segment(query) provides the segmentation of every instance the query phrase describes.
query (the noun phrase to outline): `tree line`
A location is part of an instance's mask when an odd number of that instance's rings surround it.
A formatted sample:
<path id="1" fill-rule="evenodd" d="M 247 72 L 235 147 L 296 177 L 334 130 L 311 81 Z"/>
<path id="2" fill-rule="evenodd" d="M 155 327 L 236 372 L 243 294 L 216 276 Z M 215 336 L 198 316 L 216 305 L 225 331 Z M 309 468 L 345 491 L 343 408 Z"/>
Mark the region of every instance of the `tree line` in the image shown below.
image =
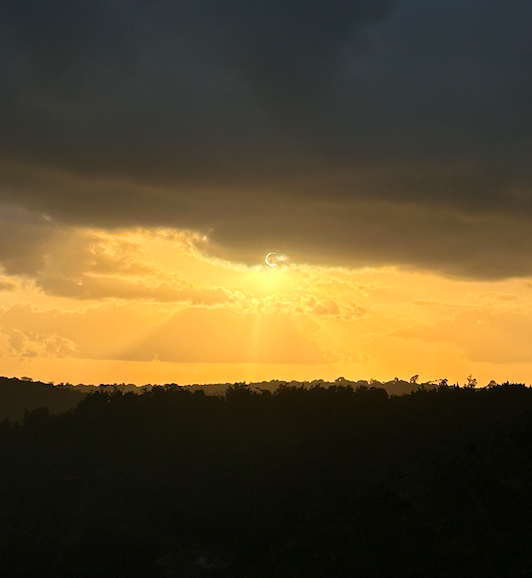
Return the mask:
<path id="1" fill-rule="evenodd" d="M 224 397 L 177 386 L 153 387 L 139 394 L 100 387 L 67 412 L 55 414 L 44 408 L 28 410 L 20 421 L 4 420 L 0 426 L 0 550 L 0 576 L 113 577 L 323 578 L 404 576 L 409 577 L 505 577 L 532 576 L 532 518 L 532 390 L 519 383 L 482 388 L 440 386 L 391 397 L 385 389 L 368 385 L 354 387 L 339 382 L 328 387 L 280 385 L 275 391 L 253 389 L 242 383 L 227 387 Z"/>

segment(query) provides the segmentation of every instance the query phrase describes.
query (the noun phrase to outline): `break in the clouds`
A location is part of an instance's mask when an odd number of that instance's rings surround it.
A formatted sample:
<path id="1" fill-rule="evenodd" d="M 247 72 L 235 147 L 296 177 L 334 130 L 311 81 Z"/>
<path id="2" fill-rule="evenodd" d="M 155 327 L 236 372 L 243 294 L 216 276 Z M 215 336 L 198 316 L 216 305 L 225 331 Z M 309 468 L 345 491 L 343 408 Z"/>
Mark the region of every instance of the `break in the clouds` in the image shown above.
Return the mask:
<path id="1" fill-rule="evenodd" d="M 252 3 L 241 0 L 78 1 L 6 0 L 0 5 L 0 123 L 0 200 L 34 216 L 31 238 L 17 241 L 16 225 L 1 231 L 0 257 L 6 272 L 27 273 L 40 268 L 32 248 L 46 242 L 51 224 L 42 215 L 67 225 L 172 227 L 206 233 L 219 254 L 251 263 L 270 250 L 281 250 L 302 261 L 354 265 L 401 264 L 483 279 L 532 274 L 532 108 L 532 41 L 530 37 L 532 6 L 528 0 L 292 0 Z"/>

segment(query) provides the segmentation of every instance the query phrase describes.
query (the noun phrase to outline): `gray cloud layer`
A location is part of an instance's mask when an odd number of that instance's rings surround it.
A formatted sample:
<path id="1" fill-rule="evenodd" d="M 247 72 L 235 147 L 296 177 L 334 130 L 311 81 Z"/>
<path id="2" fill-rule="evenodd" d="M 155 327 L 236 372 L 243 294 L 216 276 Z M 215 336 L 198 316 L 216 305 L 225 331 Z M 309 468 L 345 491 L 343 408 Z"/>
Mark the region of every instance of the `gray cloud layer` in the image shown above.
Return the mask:
<path id="1" fill-rule="evenodd" d="M 5 0 L 0 7 L 0 106 L 0 200 L 45 213 L 67 222 L 107 226 L 162 225 L 203 230 L 229 255 L 250 261 L 273 245 L 304 260 L 358 264 L 398 263 L 431 268 L 452 274 L 488 277 L 531 274 L 532 168 L 532 41 L 529 35 L 532 7 L 528 0 L 329 0 L 279 0 L 257 3 L 240 0 L 79 1 Z"/>

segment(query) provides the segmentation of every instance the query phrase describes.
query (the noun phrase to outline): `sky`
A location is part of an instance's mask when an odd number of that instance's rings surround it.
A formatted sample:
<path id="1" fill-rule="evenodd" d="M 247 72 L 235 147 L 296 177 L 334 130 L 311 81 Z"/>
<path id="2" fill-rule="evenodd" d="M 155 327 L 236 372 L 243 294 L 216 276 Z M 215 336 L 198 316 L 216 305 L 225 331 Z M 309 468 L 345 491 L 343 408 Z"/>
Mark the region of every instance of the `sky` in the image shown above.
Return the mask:
<path id="1" fill-rule="evenodd" d="M 0 11 L 0 374 L 71 383 L 203 383 L 281 379 L 384 379 L 419 377 L 463 382 L 470 373 L 480 381 L 532 381 L 532 5 L 529 0 L 277 0 L 252 3 L 242 0 L 3 0 Z M 271 268 L 264 260 L 269 251 L 284 259 Z"/>

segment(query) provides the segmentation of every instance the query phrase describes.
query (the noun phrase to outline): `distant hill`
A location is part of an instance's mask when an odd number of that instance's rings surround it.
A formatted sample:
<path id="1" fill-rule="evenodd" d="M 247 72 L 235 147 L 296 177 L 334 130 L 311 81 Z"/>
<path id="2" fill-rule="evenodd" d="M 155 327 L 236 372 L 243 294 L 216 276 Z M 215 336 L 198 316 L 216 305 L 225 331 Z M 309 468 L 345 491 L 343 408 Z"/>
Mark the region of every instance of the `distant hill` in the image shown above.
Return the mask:
<path id="1" fill-rule="evenodd" d="M 40 407 L 46 407 L 53 414 L 63 413 L 73 408 L 83 399 L 90 389 L 77 389 L 73 387 L 66 387 L 14 378 L 0 377 L 0 422 L 7 418 L 15 421 L 20 420 L 24 415 L 25 410 L 33 410 Z"/>
<path id="2" fill-rule="evenodd" d="M 341 386 L 345 387 L 349 386 L 354 388 L 361 387 L 375 387 L 385 389 L 389 395 L 404 395 L 421 389 L 426 390 L 437 389 L 437 386 L 429 382 L 419 383 L 402 380 L 397 378 L 386 382 L 380 382 L 376 380 L 365 380 L 351 381 L 339 376 L 335 381 L 329 382 L 321 379 L 310 381 L 291 381 L 273 380 L 269 381 L 231 384 L 232 383 L 203 385 L 197 384 L 182 386 L 194 390 L 202 390 L 208 395 L 224 395 L 227 388 L 236 385 L 245 385 L 253 391 L 268 391 L 273 392 L 280 386 L 302 387 L 308 389 L 318 386 L 322 387 Z"/>
<path id="3" fill-rule="evenodd" d="M 162 386 L 146 385 L 138 387 L 132 384 L 71 385 L 56 385 L 24 379 L 0 377 L 0 421 L 8 418 L 14 421 L 21 420 L 26 410 L 30 411 L 37 408 L 46 407 L 53 414 L 59 414 L 74 408 L 86 395 L 99 389 L 118 390 L 124 393 L 129 392 L 142 393 L 155 387 L 182 387 L 193 391 L 200 390 L 209 395 L 225 395 L 227 388 L 235 385 L 230 383 L 205 385 L 201 384 L 186 385 L 166 384 Z M 397 379 L 383 383 L 375 380 L 368 381 L 364 380 L 350 381 L 341 377 L 333 382 L 327 382 L 323 380 L 305 381 L 287 381 L 275 380 L 236 385 L 245 385 L 253 391 L 274 391 L 281 385 L 300 387 L 307 389 L 317 386 L 326 387 L 341 385 L 356 388 L 362 386 L 371 386 L 385 389 L 389 395 L 401 395 L 410 393 L 419 389 L 430 389 L 436 387 L 428 383 L 418 384 Z"/>

